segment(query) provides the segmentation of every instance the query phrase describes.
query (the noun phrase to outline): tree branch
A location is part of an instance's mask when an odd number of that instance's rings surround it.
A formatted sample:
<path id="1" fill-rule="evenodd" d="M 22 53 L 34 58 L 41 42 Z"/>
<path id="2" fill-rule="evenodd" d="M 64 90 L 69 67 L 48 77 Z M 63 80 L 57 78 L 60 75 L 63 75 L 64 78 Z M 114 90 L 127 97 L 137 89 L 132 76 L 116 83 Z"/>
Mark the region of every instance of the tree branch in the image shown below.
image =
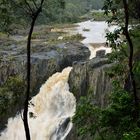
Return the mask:
<path id="1" fill-rule="evenodd" d="M 31 7 L 29 3 L 28 4 L 27 0 L 24 0 L 24 1 L 28 8 L 33 14 L 34 12 L 32 11 L 34 11 Z"/>
<path id="2" fill-rule="evenodd" d="M 38 7 L 35 1 L 36 0 L 32 0 L 33 3 L 36 9 L 38 9 Z"/>
<path id="3" fill-rule="evenodd" d="M 31 67 L 31 59 L 30 61 L 31 55 L 31 39 L 35 23 L 37 18 L 42 10 L 42 7 L 44 0 L 41 0 L 41 3 L 38 9 L 35 11 L 33 12 L 32 10 L 32 20 L 29 33 L 28 35 L 27 46 L 27 83 L 26 98 L 24 104 L 24 108 L 23 117 L 24 127 L 26 135 L 26 140 L 30 140 L 31 139 L 30 136 L 30 131 L 28 123 L 28 108 L 30 93 L 30 83 Z M 24 1 L 28 2 L 26 0 Z"/>

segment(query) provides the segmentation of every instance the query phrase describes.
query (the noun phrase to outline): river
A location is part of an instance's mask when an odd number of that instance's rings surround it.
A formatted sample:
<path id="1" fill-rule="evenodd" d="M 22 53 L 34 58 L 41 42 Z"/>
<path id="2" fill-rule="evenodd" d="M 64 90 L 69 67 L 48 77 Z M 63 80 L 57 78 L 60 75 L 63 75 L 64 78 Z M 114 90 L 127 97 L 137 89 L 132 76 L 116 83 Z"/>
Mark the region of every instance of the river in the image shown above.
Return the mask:
<path id="1" fill-rule="evenodd" d="M 68 81 L 69 74 L 72 68 L 70 67 L 69 67 L 64 69 L 61 73 L 56 73 L 51 76 L 42 86 L 40 89 L 40 91 L 36 96 L 31 99 L 29 109 L 30 114 L 32 114 L 32 117 L 29 117 L 31 115 L 28 115 L 29 118 L 29 123 L 31 135 L 31 139 L 34 140 L 64 140 L 71 129 L 72 128 L 72 124 L 71 119 L 74 114 L 76 107 L 76 100 L 73 94 L 69 92 L 69 88 Z M 82 42 L 83 43 L 90 49 L 91 53 L 90 59 L 94 57 L 95 57 L 96 51 L 101 49 L 105 49 L 106 53 L 111 52 L 111 49 L 107 47 L 102 46 L 101 44 L 106 42 L 105 35 L 106 31 L 114 29 L 114 26 L 113 28 L 109 28 L 107 24 L 105 22 L 87 21 L 85 22 L 78 23 L 78 26 L 74 28 L 69 31 L 70 33 L 75 34 L 79 33 L 83 35 L 85 38 Z M 13 118 L 9 118 L 7 126 L 7 129 L 6 129 L 1 133 L 0 140 L 25 140 L 25 136 L 23 122 L 21 116 L 21 114 L 20 114 Z M 99 44 L 98 47 L 94 48 L 92 44 Z M 88 29 L 88 31 L 84 31 L 84 29 Z"/>
<path id="2" fill-rule="evenodd" d="M 89 21 L 82 22 L 75 24 L 77 25 L 75 28 L 71 28 L 67 31 L 70 32 L 72 34 L 76 34 L 78 33 L 82 35 L 82 36 L 86 38 L 85 39 L 81 41 L 86 46 L 88 47 L 91 53 L 90 58 L 91 59 L 95 57 L 96 55 L 96 51 L 101 50 L 105 50 L 106 52 L 106 54 L 111 52 L 111 48 L 110 48 L 107 46 L 105 46 L 106 38 L 106 36 L 105 38 L 107 32 L 112 32 L 118 27 L 115 25 L 111 26 L 107 26 L 109 25 L 104 21 L 95 21 L 87 20 Z"/>

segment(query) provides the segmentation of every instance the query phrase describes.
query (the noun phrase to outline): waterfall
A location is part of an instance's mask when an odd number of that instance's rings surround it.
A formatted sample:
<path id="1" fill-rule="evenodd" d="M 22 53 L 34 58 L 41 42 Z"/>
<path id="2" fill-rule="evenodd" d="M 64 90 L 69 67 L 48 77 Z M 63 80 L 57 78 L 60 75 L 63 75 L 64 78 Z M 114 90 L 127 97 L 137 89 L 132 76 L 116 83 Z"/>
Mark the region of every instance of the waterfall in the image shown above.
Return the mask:
<path id="1" fill-rule="evenodd" d="M 67 135 L 71 129 L 72 125 L 71 118 L 74 114 L 76 106 L 76 100 L 73 94 L 69 92 L 69 87 L 68 82 L 67 84 L 69 74 L 72 68 L 70 67 L 64 69 L 61 73 L 56 73 L 50 77 L 40 89 L 40 92 L 30 100 L 29 113 L 28 117 L 29 119 L 29 125 L 30 129 L 31 137 L 32 140 L 64 140 Z M 1 133 L 0 140 L 25 140 L 25 134 L 24 129 L 23 122 L 21 118 L 21 115 L 17 115 L 15 118 L 11 118 L 8 120 L 7 129 L 5 130 Z"/>
<path id="2" fill-rule="evenodd" d="M 69 74 L 72 68 L 70 67 L 69 67 L 65 69 L 60 73 L 56 73 L 49 78 L 44 85 L 40 88 L 40 92 L 36 96 L 31 99 L 29 109 L 29 116 L 33 116 L 29 118 L 29 123 L 31 134 L 31 139 L 34 140 L 64 140 L 69 132 L 71 130 L 72 126 L 71 118 L 74 114 L 76 106 L 76 100 L 73 94 L 69 92 L 69 87 L 68 82 L 67 84 Z M 106 41 L 105 34 L 107 29 L 111 31 L 113 31 L 116 27 L 114 26 L 108 27 L 107 23 L 103 22 L 90 21 L 87 21 L 76 24 L 80 26 L 67 31 L 71 34 L 75 34 L 80 33 L 86 38 L 81 42 L 87 46 L 91 52 L 90 60 L 91 59 L 96 56 L 96 51 L 102 49 L 106 50 L 106 54 L 107 53 L 111 52 L 111 48 L 107 48 L 103 46 L 97 47 L 99 48 L 95 48 L 90 44 L 99 43 L 103 43 Z M 23 122 L 21 118 L 21 115 L 17 115 L 15 118 L 11 118 L 8 120 L 7 129 L 0 134 L 0 140 L 25 140 L 25 136 Z M 82 29 L 90 29 L 88 30 L 90 31 L 86 32 Z M 66 29 L 63 30 L 66 31 Z"/>

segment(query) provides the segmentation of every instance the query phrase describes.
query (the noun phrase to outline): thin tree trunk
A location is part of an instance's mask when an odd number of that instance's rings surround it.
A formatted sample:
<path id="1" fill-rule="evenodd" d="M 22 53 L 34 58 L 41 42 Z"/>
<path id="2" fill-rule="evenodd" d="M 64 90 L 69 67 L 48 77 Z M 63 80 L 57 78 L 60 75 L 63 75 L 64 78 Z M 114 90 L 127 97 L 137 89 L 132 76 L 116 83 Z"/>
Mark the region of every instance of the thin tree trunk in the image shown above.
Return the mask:
<path id="1" fill-rule="evenodd" d="M 129 47 L 129 68 L 130 78 L 133 90 L 134 97 L 135 103 L 135 110 L 136 108 L 135 114 L 136 116 L 134 117 L 138 118 L 139 114 L 138 107 L 139 106 L 137 94 L 136 87 L 136 82 L 134 77 L 133 68 L 133 57 L 134 47 L 131 39 L 129 33 L 128 29 L 129 21 L 129 15 L 128 4 L 128 0 L 123 0 L 124 9 L 125 13 L 125 26 L 124 30 L 125 34 Z"/>
<path id="2" fill-rule="evenodd" d="M 26 97 L 24 105 L 23 119 L 25 132 L 26 134 L 26 140 L 30 140 L 31 139 L 30 135 L 30 131 L 28 123 L 28 104 L 30 93 L 30 85 L 31 65 L 30 61 L 31 51 L 31 39 L 35 23 L 38 16 L 42 9 L 42 4 L 41 7 L 37 10 L 35 14 L 33 15 L 31 24 L 30 29 L 28 36 L 27 45 L 27 84 Z"/>

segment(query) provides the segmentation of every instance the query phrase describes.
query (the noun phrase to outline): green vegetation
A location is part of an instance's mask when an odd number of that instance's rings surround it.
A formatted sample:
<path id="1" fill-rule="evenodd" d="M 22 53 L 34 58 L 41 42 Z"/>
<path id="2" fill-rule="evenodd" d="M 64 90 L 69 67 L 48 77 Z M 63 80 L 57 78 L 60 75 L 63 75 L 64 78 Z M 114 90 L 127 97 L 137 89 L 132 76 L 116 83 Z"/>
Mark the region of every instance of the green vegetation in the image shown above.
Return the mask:
<path id="1" fill-rule="evenodd" d="M 94 11 L 91 13 L 94 20 L 97 21 L 105 21 L 111 17 L 112 16 L 111 12 L 107 17 L 107 14 L 106 16 L 102 10 L 102 12 Z"/>
<path id="2" fill-rule="evenodd" d="M 135 26 L 139 23 L 140 17 L 139 0 L 130 1 L 128 6 L 121 2 L 128 2 L 125 0 L 105 0 L 104 7 L 105 13 L 91 10 L 96 9 L 100 9 L 103 5 L 104 0 L 64 0 L 51 0 L 45 1 L 44 5 L 42 10 L 42 4 L 40 11 L 37 10 L 38 14 L 36 15 L 35 9 L 38 9 L 33 1 L 28 0 L 25 8 L 25 1 L 21 0 L 1 0 L 0 7 L 0 42 L 5 43 L 7 48 L 11 44 L 11 40 L 7 39 L 7 35 L 4 33 L 13 34 L 19 33 L 24 36 L 27 34 L 27 30 L 22 32 L 25 28 L 29 29 L 30 21 L 34 21 L 31 27 L 33 27 L 37 16 L 43 10 L 42 14 L 38 20 L 38 25 L 35 29 L 35 31 L 32 35 L 33 28 L 31 28 L 28 41 L 28 49 L 30 48 L 32 38 L 34 41 L 42 39 L 47 45 L 71 41 L 80 41 L 85 38 L 81 34 L 71 35 L 67 35 L 63 28 L 71 27 L 71 24 L 63 24 L 66 23 L 74 23 L 82 19 L 93 19 L 97 21 L 106 20 L 110 23 L 114 23 L 121 27 L 113 33 L 107 33 L 106 37 L 112 49 L 112 53 L 107 57 L 114 65 L 107 73 L 112 81 L 113 88 L 111 93 L 108 93 L 110 97 L 108 100 L 109 104 L 102 108 L 96 105 L 93 101 L 94 95 L 92 95 L 93 91 L 92 87 L 89 87 L 87 97 L 83 97 L 78 101 L 76 113 L 73 119 L 77 129 L 78 136 L 84 139 L 89 137 L 95 140 L 139 140 L 140 134 L 140 105 L 139 101 L 140 87 L 139 88 L 140 75 L 140 25 Z M 20 76 L 12 76 L 0 87 L 0 117 L 2 121 L 10 116 L 15 114 L 17 112 L 11 112 L 14 107 L 16 111 L 23 107 L 23 105 L 20 101 L 24 99 L 25 95 L 24 91 L 26 86 L 23 80 Z M 135 21 L 134 27 L 133 25 L 128 32 L 128 13 L 130 13 L 131 21 Z M 28 60 L 29 72 L 30 72 L 30 50 L 28 50 Z M 28 104 L 29 96 L 26 101 L 26 118 L 28 110 Z M 13 61 L 14 57 L 7 57 L 9 61 Z M 29 77 L 28 84 L 30 84 L 30 74 L 26 76 Z M 90 30 L 86 28 L 82 30 L 87 32 Z M 41 24 L 48 24 L 48 26 L 41 26 Z M 77 91 L 77 86 L 72 89 Z M 122 40 L 117 44 L 118 39 Z M 27 94 L 30 91 L 29 85 Z M 37 0 L 34 1 L 40 5 Z M 22 40 L 21 42 L 26 40 Z"/>
<path id="3" fill-rule="evenodd" d="M 1 32 L 0 33 L 0 39 L 6 38 L 7 36 L 5 33 Z"/>
<path id="4" fill-rule="evenodd" d="M 108 105 L 102 108 L 97 105 L 93 102 L 94 95 L 87 95 L 86 97 L 82 97 L 78 102 L 76 113 L 72 121 L 76 124 L 76 128 L 78 136 L 83 139 L 88 138 L 96 140 L 139 140 L 140 136 L 140 111 L 139 96 L 140 92 L 139 88 L 140 74 L 140 47 L 139 43 L 140 39 L 140 25 L 135 26 L 130 29 L 127 35 L 128 28 L 127 30 L 127 25 L 128 15 L 121 12 L 123 11 L 116 8 L 119 7 L 123 7 L 123 4 L 118 0 L 116 4 L 115 1 L 106 0 L 104 8 L 106 14 L 112 12 L 112 17 L 107 21 L 110 23 L 114 22 L 121 27 L 112 33 L 107 33 L 106 37 L 109 42 L 112 49 L 112 53 L 108 57 L 110 62 L 114 63 L 111 69 L 106 72 L 112 81 L 113 88 L 111 93 L 108 93 L 110 97 L 109 96 L 109 101 Z M 134 16 L 130 19 L 135 18 L 135 22 L 139 23 L 138 9 L 133 9 Z M 131 0 L 130 7 L 135 4 Z M 116 43 L 121 37 L 121 41 L 117 45 Z M 128 11 L 131 13 L 132 8 Z M 123 8 L 127 8 L 126 4 Z M 130 44 L 131 40 L 132 38 L 132 45 Z M 128 39 L 130 34 L 130 40 Z M 134 85 L 135 82 L 135 87 Z"/>
<path id="5" fill-rule="evenodd" d="M 12 113 L 12 108 L 18 108 L 18 110 L 22 107 L 23 103 L 24 102 L 20 102 L 23 100 L 25 94 L 24 92 L 25 88 L 25 84 L 23 80 L 20 76 L 11 76 L 13 77 L 9 77 L 7 81 L 0 87 L 0 112 L 1 116 L 0 117 L 2 119 L 8 115 L 9 116 L 10 112 L 12 115 L 13 111 Z"/>
<path id="6" fill-rule="evenodd" d="M 140 135 L 140 133 L 139 122 L 135 121 L 133 117 L 134 113 L 134 108 L 133 99 L 132 95 L 125 91 L 120 85 L 120 80 L 119 82 L 115 80 L 113 82 L 113 90 L 110 97 L 110 103 L 108 107 L 102 109 L 92 103 L 92 98 L 84 97 L 81 98 L 77 106 L 77 110 L 76 114 L 73 119 L 74 123 L 76 124 L 77 130 L 78 135 L 84 138 L 88 136 L 96 140 L 116 140 L 120 139 L 121 140 L 126 140 L 128 136 L 130 138 L 127 140 L 138 140 Z"/>
<path id="7" fill-rule="evenodd" d="M 68 23 L 72 23 L 77 22 L 80 20 L 80 16 L 81 16 L 86 13 L 93 9 L 101 9 L 103 5 L 104 0 L 86 0 L 88 1 L 82 0 L 58 0 L 48 0 L 44 2 L 43 9 L 41 15 L 37 21 L 38 26 L 39 25 L 41 24 Z M 24 1 L 22 0 L 16 1 L 18 0 L 5 1 L 7 0 L 2 0 L 1 4 L 0 5 L 0 13 L 2 13 L 0 16 L 1 23 L 0 24 L 0 31 L 5 32 L 9 33 L 7 34 L 12 34 L 16 32 L 14 31 L 21 29 L 21 28 L 25 29 L 29 25 L 30 21 L 29 19 L 30 13 L 28 8 L 22 8 L 23 4 L 24 6 Z M 35 6 L 32 1 L 29 1 L 30 6 L 35 9 Z M 38 0 L 37 3 L 38 5 Z M 28 13 L 28 17 L 27 15 Z"/>
<path id="8" fill-rule="evenodd" d="M 80 41 L 84 39 L 84 38 L 81 34 L 77 34 L 75 35 L 65 36 L 63 39 L 63 40 L 68 41 Z"/>
<path id="9" fill-rule="evenodd" d="M 69 42 L 80 41 L 84 39 L 84 38 L 81 34 L 78 34 L 74 35 L 67 35 L 63 37 L 64 36 L 60 36 L 63 38 L 61 39 L 60 40 L 58 36 L 58 38 L 53 38 L 48 41 L 48 44 L 52 44 L 55 45 L 53 44 L 64 43 Z"/>
<path id="10" fill-rule="evenodd" d="M 80 15 L 80 19 L 81 21 L 85 20 L 83 21 L 87 20 L 100 21 L 105 21 L 111 18 L 109 17 L 112 17 L 112 13 L 107 14 L 109 15 L 104 14 L 104 11 L 102 10 L 93 10 L 89 12 L 81 16 Z"/>

